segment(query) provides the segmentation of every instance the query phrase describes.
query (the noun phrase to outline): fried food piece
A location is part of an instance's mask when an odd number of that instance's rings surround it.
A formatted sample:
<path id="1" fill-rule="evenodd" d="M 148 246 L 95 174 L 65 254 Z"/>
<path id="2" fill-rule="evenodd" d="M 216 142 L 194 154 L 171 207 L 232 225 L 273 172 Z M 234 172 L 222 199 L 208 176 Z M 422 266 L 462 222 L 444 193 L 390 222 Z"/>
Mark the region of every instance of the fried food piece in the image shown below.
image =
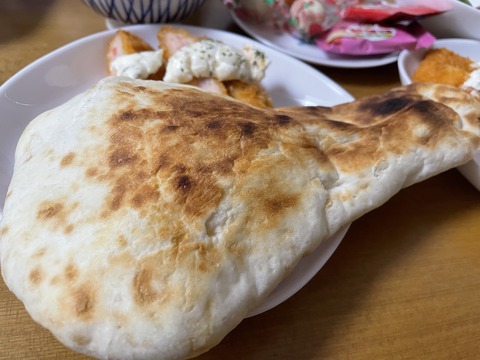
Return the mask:
<path id="1" fill-rule="evenodd" d="M 133 34 L 123 30 L 118 30 L 110 41 L 108 45 L 107 58 L 107 64 L 109 65 L 109 69 L 112 61 L 119 56 L 130 54 L 143 51 L 153 51 L 153 48 L 145 41 L 141 38 Z"/>
<path id="2" fill-rule="evenodd" d="M 167 25 L 161 27 L 157 33 L 157 37 L 159 41 L 159 48 L 163 50 L 163 57 L 164 63 L 168 63 L 169 59 L 179 50 L 185 46 L 191 45 L 205 38 L 206 37 L 198 37 L 193 35 L 186 30 Z M 223 95 L 227 95 L 227 90 L 222 82 L 213 78 L 195 78 L 187 84 L 195 86 L 210 92 Z"/>
<path id="3" fill-rule="evenodd" d="M 418 82 L 432 82 L 446 84 L 456 86 L 461 86 L 467 79 L 470 73 L 473 69 L 474 62 L 467 58 L 459 55 L 452 51 L 445 48 L 440 48 L 436 49 L 432 49 L 427 52 L 413 76 L 413 81 Z"/>
<path id="4" fill-rule="evenodd" d="M 224 83 L 214 78 L 195 78 L 187 84 L 192 85 L 207 91 L 217 94 L 224 95 L 228 95 L 228 93 L 227 89 L 224 84 Z"/>
<path id="5" fill-rule="evenodd" d="M 220 81 L 214 78 L 193 79 L 189 84 L 199 87 L 205 90 L 219 94 L 228 95 L 236 99 L 258 107 L 272 107 L 272 103 L 270 98 L 267 93 L 260 84 L 254 83 L 249 83 L 238 80 Z M 184 29 L 179 29 L 168 25 L 160 28 L 157 35 L 159 42 L 159 47 L 163 50 L 164 62 L 168 62 L 168 59 L 180 49 L 185 46 L 187 46 L 206 38 L 194 36 Z"/>
<path id="6" fill-rule="evenodd" d="M 157 37 L 159 42 L 159 46 L 163 51 L 164 61 L 167 62 L 170 57 L 177 51 L 183 47 L 192 44 L 205 38 L 206 37 L 198 37 L 191 34 L 186 30 L 176 28 L 172 26 L 167 25 L 161 27 L 157 33 Z"/>
<path id="7" fill-rule="evenodd" d="M 236 99 L 257 107 L 264 108 L 272 107 L 272 103 L 271 99 L 266 91 L 260 84 L 256 83 L 248 83 L 238 80 L 231 80 L 224 82 L 228 95 Z"/>
<path id="8" fill-rule="evenodd" d="M 107 56 L 107 63 L 108 71 L 110 75 L 114 75 L 111 70 L 111 64 L 113 60 L 120 56 L 125 55 L 136 53 L 144 51 L 153 51 L 154 49 L 151 45 L 141 38 L 129 32 L 122 30 L 118 30 L 110 41 L 108 45 Z M 147 79 L 156 80 L 160 80 L 163 78 L 165 71 L 165 63 L 155 74 L 151 74 Z"/>

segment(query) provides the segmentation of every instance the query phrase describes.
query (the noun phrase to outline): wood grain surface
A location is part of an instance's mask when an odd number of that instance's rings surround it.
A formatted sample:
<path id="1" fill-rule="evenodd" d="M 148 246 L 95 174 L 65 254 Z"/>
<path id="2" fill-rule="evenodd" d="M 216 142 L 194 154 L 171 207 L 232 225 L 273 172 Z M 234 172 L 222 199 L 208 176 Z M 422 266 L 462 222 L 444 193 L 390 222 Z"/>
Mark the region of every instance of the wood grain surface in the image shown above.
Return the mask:
<path id="1" fill-rule="evenodd" d="M 480 349 L 480 193 L 454 169 L 400 192 L 385 204 L 354 222 L 338 249 L 317 275 L 297 294 L 279 306 L 263 314 L 245 320 L 218 345 L 198 359 L 336 359 L 479 359 Z M 0 85 L 23 67 L 47 53 L 76 39 L 105 29 L 104 19 L 90 10 L 79 0 L 52 0 L 36 1 L 0 0 Z M 61 346 L 50 333 L 32 321 L 21 304 L 0 279 L 0 360 L 23 359 L 87 359 Z M 357 98 L 378 93 L 399 85 L 396 64 L 372 69 L 340 69 L 317 67 Z M 207 0 L 206 6 L 187 23 L 242 33 L 231 20 L 228 13 L 219 9 L 216 0 Z"/>

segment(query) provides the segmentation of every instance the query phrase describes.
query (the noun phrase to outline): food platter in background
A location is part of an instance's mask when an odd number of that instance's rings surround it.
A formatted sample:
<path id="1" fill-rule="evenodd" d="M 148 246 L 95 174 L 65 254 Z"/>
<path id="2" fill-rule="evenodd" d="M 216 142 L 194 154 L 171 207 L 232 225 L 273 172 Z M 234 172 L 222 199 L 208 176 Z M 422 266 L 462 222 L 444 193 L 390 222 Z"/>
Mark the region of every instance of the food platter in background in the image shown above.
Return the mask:
<path id="1" fill-rule="evenodd" d="M 257 40 L 277 50 L 297 58 L 311 63 L 330 67 L 347 68 L 365 68 L 376 67 L 393 63 L 397 60 L 398 53 L 393 53 L 382 55 L 376 55 L 357 57 L 359 56 L 345 56 L 326 52 L 315 45 L 304 42 L 296 38 L 289 33 L 284 31 L 274 31 L 268 26 L 261 24 L 252 23 L 242 20 L 233 12 L 231 12 L 233 18 L 240 28 Z"/>
<path id="2" fill-rule="evenodd" d="M 237 25 L 248 34 L 266 45 L 302 60 L 318 65 L 341 68 L 365 68 L 382 66 L 393 63 L 397 60 L 398 52 L 378 55 L 360 56 L 350 56 L 331 53 L 320 49 L 317 45 L 304 42 L 285 31 L 276 30 L 265 24 L 250 22 L 240 17 L 232 10 L 232 16 Z M 451 0 L 452 4 L 452 9 L 444 13 L 426 17 L 418 22 L 429 32 L 437 38 L 452 37 L 480 39 L 480 33 L 477 26 L 480 22 L 480 10 L 475 7 L 480 7 L 480 0 L 470 0 L 472 6 L 467 5 L 458 0 Z"/>

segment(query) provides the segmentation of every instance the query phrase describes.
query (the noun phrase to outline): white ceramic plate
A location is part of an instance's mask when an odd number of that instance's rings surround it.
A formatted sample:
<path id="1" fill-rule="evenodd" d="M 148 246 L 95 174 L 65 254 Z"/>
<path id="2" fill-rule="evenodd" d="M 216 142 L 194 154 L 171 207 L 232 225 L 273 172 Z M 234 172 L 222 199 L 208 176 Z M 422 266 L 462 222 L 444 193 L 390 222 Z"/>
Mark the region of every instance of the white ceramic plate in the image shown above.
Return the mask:
<path id="1" fill-rule="evenodd" d="M 468 38 L 480 40 L 480 10 L 476 8 L 480 6 L 480 0 L 469 0 L 472 6 L 467 5 L 457 0 L 450 0 L 452 3 L 452 9 L 444 13 L 428 17 L 419 22 L 431 33 L 438 38 Z"/>
<path id="2" fill-rule="evenodd" d="M 307 61 L 311 63 L 332 67 L 345 68 L 366 68 L 380 66 L 396 62 L 398 53 L 392 54 L 358 57 L 360 56 L 345 56 L 326 52 L 318 47 L 314 45 L 303 42 L 284 31 L 276 31 L 265 25 L 246 22 L 241 19 L 232 11 L 231 13 L 234 20 L 245 32 L 259 41 L 279 51 L 283 52 L 299 59 Z"/>
<path id="3" fill-rule="evenodd" d="M 480 41 L 468 39 L 440 39 L 433 44 L 432 48 L 446 48 L 451 50 L 460 55 L 465 56 L 475 61 L 480 62 Z M 412 77 L 423 57 L 427 49 L 420 49 L 422 50 L 410 51 L 405 50 L 400 53 L 398 60 L 398 67 L 400 79 L 403 86 L 412 83 Z M 458 168 L 461 173 L 480 191 L 480 148 L 473 160 Z"/>
<path id="4" fill-rule="evenodd" d="M 39 59 L 19 72 L 0 87 L 0 209 L 3 208 L 5 195 L 13 171 L 14 153 L 17 142 L 26 125 L 39 114 L 62 103 L 88 88 L 107 75 L 105 57 L 107 44 L 115 31 L 105 31 L 76 41 L 57 50 Z M 194 27 L 180 26 L 197 35 L 206 35 L 237 47 L 242 47 L 247 43 L 254 43 L 255 47 L 265 52 L 272 62 L 263 83 L 273 100 L 275 106 L 320 105 L 329 106 L 353 100 L 352 96 L 337 84 L 315 69 L 293 58 L 241 36 L 221 31 Z M 348 225 L 326 241 L 314 252 L 302 260 L 292 274 L 280 284 L 278 288 L 265 301 L 261 306 L 249 315 L 255 315 L 270 309 L 284 301 L 306 284 L 325 263 L 337 247 L 347 230 Z M 156 46 L 157 25 L 139 25 L 126 28 Z"/>

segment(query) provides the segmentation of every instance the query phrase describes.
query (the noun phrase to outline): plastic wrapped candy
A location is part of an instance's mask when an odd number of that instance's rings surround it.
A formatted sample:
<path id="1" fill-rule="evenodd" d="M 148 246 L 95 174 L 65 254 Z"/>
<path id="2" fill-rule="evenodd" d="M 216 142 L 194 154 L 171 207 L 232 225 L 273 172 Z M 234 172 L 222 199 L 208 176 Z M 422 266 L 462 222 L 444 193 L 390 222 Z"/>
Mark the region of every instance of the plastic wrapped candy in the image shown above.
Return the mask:
<path id="1" fill-rule="evenodd" d="M 428 47 L 435 41 L 435 37 L 426 31 L 422 26 L 415 22 L 408 25 L 391 25 L 389 26 L 376 24 L 360 23 L 345 21 L 340 21 L 328 32 L 319 37 L 316 41 L 317 46 L 326 51 L 338 54 L 347 55 L 372 55 L 385 54 L 406 49 L 413 50 Z"/>
<path id="2" fill-rule="evenodd" d="M 333 0 L 295 0 L 292 4 L 289 10 L 289 15 L 288 28 L 292 34 L 307 41 L 323 33 L 331 28 L 340 18 L 340 12 L 342 9 L 342 2 Z"/>
<path id="3" fill-rule="evenodd" d="M 290 32 L 294 35 L 307 41 L 331 28 L 340 19 L 340 13 L 344 8 L 346 4 L 351 4 L 353 0 L 224 0 L 224 4 L 235 12 L 242 20 L 262 24 Z"/>
<path id="4" fill-rule="evenodd" d="M 223 0 L 224 4 L 235 12 L 242 20 L 269 26 L 281 31 L 287 31 L 306 42 L 314 41 L 318 37 L 324 37 L 324 34 L 341 20 L 348 20 L 363 23 L 367 26 L 371 23 L 380 23 L 388 21 L 410 20 L 418 16 L 429 15 L 445 11 L 450 9 L 452 0 L 322 0 Z"/>

